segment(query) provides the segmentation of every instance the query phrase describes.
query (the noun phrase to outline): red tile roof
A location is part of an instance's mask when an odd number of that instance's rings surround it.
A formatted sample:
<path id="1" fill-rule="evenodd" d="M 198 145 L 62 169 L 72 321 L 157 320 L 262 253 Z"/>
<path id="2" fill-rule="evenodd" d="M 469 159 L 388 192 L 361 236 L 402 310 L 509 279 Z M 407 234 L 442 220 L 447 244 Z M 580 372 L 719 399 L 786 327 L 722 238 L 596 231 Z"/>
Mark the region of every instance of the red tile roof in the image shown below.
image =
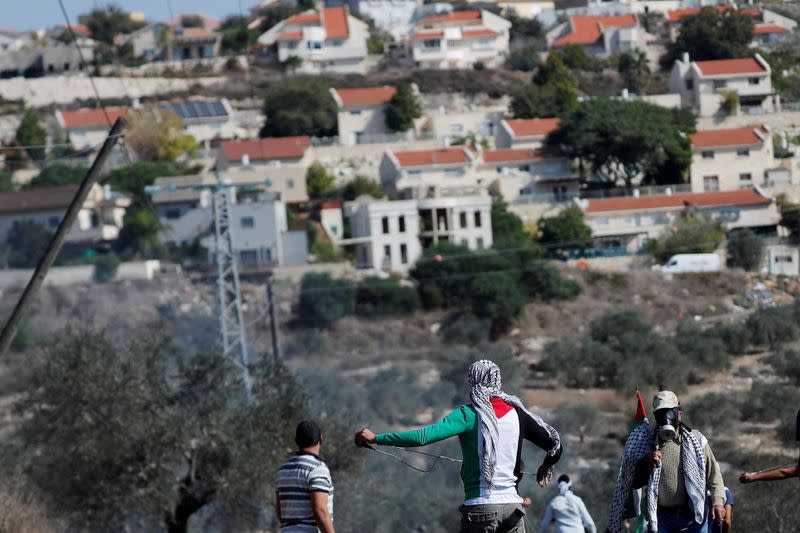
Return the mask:
<path id="1" fill-rule="evenodd" d="M 487 163 L 530 161 L 540 159 L 543 157 L 543 153 L 541 149 L 498 149 L 494 150 L 488 150 L 483 152 L 483 160 Z"/>
<path id="2" fill-rule="evenodd" d="M 635 197 L 625 197 L 594 199 L 588 201 L 588 206 L 584 209 L 588 213 L 593 213 L 681 208 L 688 205 L 702 207 L 746 206 L 757 205 L 767 205 L 771 203 L 771 199 L 763 196 L 753 189 L 744 189 L 732 191 L 647 196 Z"/>
<path id="3" fill-rule="evenodd" d="M 262 161 L 288 159 L 301 159 L 310 145 L 310 138 L 306 136 L 296 136 L 294 137 L 278 137 L 237 141 L 222 141 L 220 145 L 227 160 L 232 162 L 241 160 L 244 155 L 248 156 L 251 161 Z"/>
<path id="4" fill-rule="evenodd" d="M 576 44 L 587 45 L 596 43 L 602 37 L 601 28 L 621 26 L 636 26 L 638 23 L 635 15 L 602 16 L 570 16 L 570 33 L 556 40 L 552 46 L 559 46 L 567 44 Z"/>
<path id="5" fill-rule="evenodd" d="M 754 34 L 783 33 L 792 31 L 787 28 L 780 26 L 776 25 L 764 24 L 756 24 L 754 27 Z"/>
<path id="6" fill-rule="evenodd" d="M 285 20 L 285 25 L 297 25 L 318 24 L 320 21 L 320 17 L 319 13 L 313 12 L 307 12 L 294 15 Z"/>
<path id="7" fill-rule="evenodd" d="M 175 38 L 176 41 L 198 41 L 202 40 L 215 39 L 221 35 L 220 33 L 204 29 L 204 28 L 191 27 L 181 29 L 180 33 L 176 33 Z"/>
<path id="8" fill-rule="evenodd" d="M 396 92 L 396 88 L 392 86 L 384 86 L 382 87 L 359 88 L 343 89 L 334 89 L 343 107 L 356 106 L 380 105 L 389 102 Z"/>
<path id="9" fill-rule="evenodd" d="M 505 120 L 515 137 L 532 137 L 545 136 L 556 129 L 560 123 L 560 119 L 556 118 L 536 118 L 532 119 L 519 119 Z"/>
<path id="10" fill-rule="evenodd" d="M 343 7 L 337 7 L 333 8 L 325 8 L 322 13 L 322 18 L 323 26 L 325 30 L 327 38 L 339 38 L 343 39 L 349 37 L 349 32 L 347 16 L 347 10 Z"/>
<path id="11" fill-rule="evenodd" d="M 107 107 L 106 110 L 108 117 L 108 121 L 105 113 L 100 109 L 80 109 L 76 111 L 60 111 L 61 116 L 64 124 L 64 128 L 68 130 L 76 129 L 99 128 L 110 128 L 109 121 L 113 124 L 118 118 L 126 115 L 131 109 L 127 107 Z"/>
<path id="12" fill-rule="evenodd" d="M 761 73 L 766 72 L 765 67 L 754 58 L 744 58 L 742 59 L 731 59 L 721 60 L 699 61 L 695 62 L 702 74 L 707 76 Z"/>
<path id="13" fill-rule="evenodd" d="M 711 130 L 701 130 L 689 136 L 694 148 L 706 148 L 728 146 L 743 146 L 763 144 L 765 138 L 768 133 L 763 126 L 752 126 L 739 128 Z"/>
<path id="14" fill-rule="evenodd" d="M 63 29 L 71 28 L 74 33 L 78 35 L 87 36 L 87 37 L 91 35 L 91 31 L 86 25 L 77 23 L 68 25 L 64 23 L 60 23 L 60 27 L 65 28 Z"/>
<path id="15" fill-rule="evenodd" d="M 458 22 L 479 21 L 483 18 L 480 10 L 469 10 L 467 11 L 455 11 L 451 13 L 439 15 L 434 15 L 426 17 L 420 20 L 418 24 L 434 23 L 439 22 Z"/>
<path id="16" fill-rule="evenodd" d="M 442 31 L 430 31 L 428 32 L 420 32 L 412 34 L 412 40 L 435 39 L 439 39 L 443 38 L 444 34 Z"/>
<path id="17" fill-rule="evenodd" d="M 452 147 L 440 149 L 430 150 L 392 152 L 401 167 L 411 167 L 441 165 L 464 164 L 470 163 L 471 159 L 466 149 L 462 147 Z"/>
<path id="18" fill-rule="evenodd" d="M 285 31 L 279 34 L 276 40 L 280 42 L 281 41 L 293 41 L 302 39 L 302 30 L 297 30 L 295 31 Z"/>
<path id="19" fill-rule="evenodd" d="M 684 8 L 675 10 L 667 11 L 666 16 L 667 21 L 671 23 L 679 22 L 683 17 L 690 15 L 695 15 L 700 13 L 700 8 Z"/>
<path id="20" fill-rule="evenodd" d="M 462 37 L 465 38 L 493 37 L 499 34 L 493 30 L 486 28 L 482 28 L 480 29 L 470 30 L 466 30 L 462 31 Z"/>

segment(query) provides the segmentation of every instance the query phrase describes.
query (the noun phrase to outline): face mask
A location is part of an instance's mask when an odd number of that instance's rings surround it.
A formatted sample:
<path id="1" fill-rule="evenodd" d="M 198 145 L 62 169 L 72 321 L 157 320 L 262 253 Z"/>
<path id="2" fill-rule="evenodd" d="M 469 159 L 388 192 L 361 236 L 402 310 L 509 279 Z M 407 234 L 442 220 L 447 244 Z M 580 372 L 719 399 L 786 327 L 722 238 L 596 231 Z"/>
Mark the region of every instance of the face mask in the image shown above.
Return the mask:
<path id="1" fill-rule="evenodd" d="M 662 409 L 655 412 L 655 417 L 659 430 L 659 436 L 662 441 L 671 441 L 676 437 L 679 425 L 678 418 L 678 408 L 673 408 L 671 409 Z"/>

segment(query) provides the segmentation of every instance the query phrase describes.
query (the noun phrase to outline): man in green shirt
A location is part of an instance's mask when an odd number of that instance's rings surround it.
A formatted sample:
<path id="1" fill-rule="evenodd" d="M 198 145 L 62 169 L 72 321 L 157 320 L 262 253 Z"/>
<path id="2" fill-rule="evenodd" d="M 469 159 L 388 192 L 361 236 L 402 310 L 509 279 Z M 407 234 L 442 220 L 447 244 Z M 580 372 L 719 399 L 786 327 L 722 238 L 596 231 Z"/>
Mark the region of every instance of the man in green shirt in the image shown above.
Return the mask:
<path id="1" fill-rule="evenodd" d="M 357 447 L 372 444 L 406 447 L 424 446 L 452 437 L 459 437 L 463 460 L 461 474 L 466 497 L 462 508 L 461 533 L 524 533 L 524 509 L 517 488 L 522 475 L 521 454 L 523 440 L 527 440 L 548 452 L 537 472 L 537 481 L 542 488 L 551 481 L 553 469 L 563 451 L 558 432 L 539 417 L 528 410 L 517 397 L 504 393 L 501 388 L 500 369 L 488 359 L 471 364 L 468 374 L 470 389 L 470 404 L 459 406 L 436 424 L 406 432 L 376 434 L 365 427 L 354 436 Z"/>

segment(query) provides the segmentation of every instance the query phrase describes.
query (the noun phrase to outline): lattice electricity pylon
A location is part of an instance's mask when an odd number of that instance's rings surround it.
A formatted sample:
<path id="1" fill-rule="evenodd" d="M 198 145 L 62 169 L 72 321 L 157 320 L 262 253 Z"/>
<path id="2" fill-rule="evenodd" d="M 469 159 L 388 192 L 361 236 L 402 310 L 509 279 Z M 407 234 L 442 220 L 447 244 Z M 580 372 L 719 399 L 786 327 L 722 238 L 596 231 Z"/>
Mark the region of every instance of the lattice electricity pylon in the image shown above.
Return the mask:
<path id="1" fill-rule="evenodd" d="M 248 399 L 252 398 L 252 381 L 249 370 L 249 361 L 242 307 L 238 267 L 238 256 L 234 247 L 231 220 L 231 196 L 234 188 L 245 190 L 260 190 L 271 187 L 272 183 L 268 178 L 260 182 L 236 183 L 224 183 L 218 175 L 215 185 L 203 182 L 194 184 L 168 184 L 164 186 L 152 185 L 145 187 L 145 192 L 150 195 L 166 192 L 172 192 L 183 189 L 200 190 L 213 190 L 213 209 L 214 217 L 217 275 L 217 298 L 222 349 L 225 356 L 230 357 L 241 372 L 243 382 Z"/>
<path id="2" fill-rule="evenodd" d="M 219 183 L 213 195 L 213 203 L 217 275 L 217 294 L 223 355 L 231 358 L 241 371 L 243 382 L 248 398 L 252 397 L 252 381 L 249 370 L 249 362 L 242 306 L 237 254 L 234 247 L 231 229 L 231 189 Z"/>

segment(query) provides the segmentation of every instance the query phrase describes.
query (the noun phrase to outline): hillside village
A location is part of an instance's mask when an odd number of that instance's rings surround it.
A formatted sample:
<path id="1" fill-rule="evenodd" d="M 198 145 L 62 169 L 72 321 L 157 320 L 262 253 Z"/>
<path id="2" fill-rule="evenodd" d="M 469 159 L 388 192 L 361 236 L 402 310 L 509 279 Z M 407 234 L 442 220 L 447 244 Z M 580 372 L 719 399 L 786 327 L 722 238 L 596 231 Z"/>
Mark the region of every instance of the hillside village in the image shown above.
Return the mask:
<path id="1" fill-rule="evenodd" d="M 649 394 L 666 385 L 685 396 L 688 414 L 714 442 L 727 485 L 737 491 L 737 531 L 794 531 L 787 506 L 798 496 L 797 486 L 740 488 L 738 472 L 794 460 L 788 415 L 794 416 L 800 365 L 800 106 L 800 6 L 795 2 L 748 3 L 644 0 L 612 2 L 508 0 L 451 4 L 410 0 L 267 0 L 219 19 L 203 13 L 178 13 L 159 21 L 125 3 L 77 14 L 54 28 L 0 28 L 0 315 L 8 316 L 105 142 L 114 144 L 0 370 L 0 472 L 12 482 L 0 487 L 0 530 L 4 530 L 2 490 L 30 495 L 35 530 L 276 531 L 271 472 L 291 446 L 291 434 L 273 428 L 310 412 L 330 427 L 331 463 L 337 485 L 337 531 L 455 531 L 460 487 L 457 469 L 446 464 L 423 479 L 394 462 L 352 451 L 352 431 L 360 425 L 406 429 L 437 420 L 463 398 L 463 375 L 469 361 L 485 354 L 503 366 L 504 383 L 556 424 L 572 454 L 564 464 L 600 528 L 605 522 L 636 388 Z M 231 267 L 256 389 L 268 389 L 249 410 L 229 411 L 239 362 L 218 362 L 220 279 Z M 65 394 L 64 406 L 108 404 L 117 436 L 112 443 L 83 407 L 51 415 L 49 394 Z M 537 524 L 551 495 L 526 478 L 520 490 L 531 495 Z M 272 423 L 255 430 L 236 417 L 258 415 Z M 396 482 L 396 492 L 378 486 L 376 471 Z M 77 385 L 70 391 L 47 381 L 55 377 Z M 76 449 L 60 450 L 55 439 L 76 441 Z M 124 121 L 123 134 L 108 138 L 115 122 Z M 155 481 L 175 477 L 175 490 Z M 437 453 L 458 453 L 444 442 Z M 379 502 L 360 494 L 361 483 Z"/>

